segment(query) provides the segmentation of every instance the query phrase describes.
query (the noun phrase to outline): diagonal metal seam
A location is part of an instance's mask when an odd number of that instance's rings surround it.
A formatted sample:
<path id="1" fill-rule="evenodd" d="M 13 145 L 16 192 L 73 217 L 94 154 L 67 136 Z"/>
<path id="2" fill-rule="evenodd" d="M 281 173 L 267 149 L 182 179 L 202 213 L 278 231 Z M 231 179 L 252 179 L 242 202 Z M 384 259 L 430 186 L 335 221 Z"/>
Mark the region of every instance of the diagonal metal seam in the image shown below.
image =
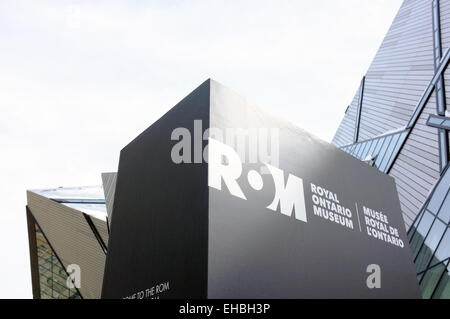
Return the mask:
<path id="1" fill-rule="evenodd" d="M 101 236 L 92 220 L 90 216 L 84 213 L 83 214 L 83 215 L 95 237 L 105 255 L 107 254 L 107 247 Z"/>
<path id="2" fill-rule="evenodd" d="M 411 118 L 406 127 L 411 129 L 416 123 L 423 110 L 433 91 L 438 80 L 440 75 L 446 70 L 448 65 L 450 61 L 450 48 L 448 48 L 443 58 L 442 59 L 437 71 L 429 83 L 420 100 Z"/>
<path id="3" fill-rule="evenodd" d="M 68 204 L 106 204 L 104 199 L 77 199 L 57 198 L 49 198 L 52 200 L 58 203 L 63 204 L 67 203 Z"/>
<path id="4" fill-rule="evenodd" d="M 379 167 L 382 168 L 382 172 L 385 172 L 391 165 L 395 158 L 396 152 L 398 153 L 399 152 L 403 142 L 406 140 L 406 133 L 404 136 L 403 133 L 404 132 L 400 133 L 395 136 L 397 139 L 394 144 L 392 149 L 392 153 L 390 154 L 386 151 L 385 155 L 383 157 L 388 156 L 387 162 L 385 167 L 381 166 Z M 397 151 L 394 151 L 397 149 L 397 145 L 400 145 Z M 381 165 L 384 160 L 384 157 L 383 159 L 380 163 L 380 165 Z M 390 145 L 389 147 L 388 145 L 388 151 L 389 149 Z M 392 140 L 394 138 L 393 136 Z"/>
<path id="5" fill-rule="evenodd" d="M 371 141 L 372 141 L 385 138 L 391 136 L 403 133 L 409 129 L 404 128 L 402 129 L 397 130 L 394 132 L 387 133 L 383 135 L 375 136 L 375 137 L 360 141 L 356 143 L 352 143 L 341 146 L 337 147 L 341 149 L 342 149 L 347 147 L 364 143 Z"/>
<path id="6" fill-rule="evenodd" d="M 386 171 L 386 174 L 389 174 L 390 171 L 395 162 L 409 137 L 411 133 L 413 128 L 417 122 L 431 95 L 435 88 L 435 85 L 438 80 L 440 75 L 446 70 L 450 61 L 450 48 L 448 48 L 443 58 L 442 58 L 437 71 L 431 80 L 423 94 L 409 122 L 406 127 L 408 130 L 408 132 L 394 159 L 392 161 Z M 441 175 L 443 171 L 442 169 Z"/>
<path id="7" fill-rule="evenodd" d="M 449 47 L 443 57 L 439 59 L 439 63 L 435 67 L 435 73 L 430 81 L 413 113 L 410 120 L 406 126 L 407 134 L 404 139 L 395 156 L 391 161 L 386 169 L 386 174 L 389 174 L 390 171 L 395 162 L 409 137 L 412 131 L 428 101 L 436 87 L 436 85 L 441 78 L 442 80 L 442 75 L 447 68 L 450 61 L 450 49 Z M 440 164 L 441 170 L 441 175 L 444 170 L 448 161 L 448 159 L 444 166 L 444 161 Z M 433 12 L 435 11 L 435 7 L 433 2 Z M 443 88 L 440 92 L 444 93 Z M 440 152 L 441 154 L 444 152 Z M 437 62 L 437 60 L 434 61 Z"/>
<path id="8" fill-rule="evenodd" d="M 32 212 L 28 205 L 26 205 L 26 209 L 32 218 L 34 222 L 37 226 L 41 232 L 43 236 L 47 242 L 58 261 L 63 267 L 64 270 L 68 278 L 70 278 L 70 275 L 65 267 L 63 262 L 62 261 L 59 257 L 56 251 L 51 243 L 40 225 Z M 77 287 L 75 285 L 73 281 L 72 282 L 74 285 L 74 287 L 80 297 L 80 298 L 84 299 L 81 293 Z"/>
<path id="9" fill-rule="evenodd" d="M 406 134 L 401 142 L 398 141 L 397 150 L 390 158 L 388 166 L 384 171 L 388 174 L 393 166 L 405 145 L 411 133 L 422 114 L 434 90 L 436 90 L 436 111 L 438 115 L 445 116 L 446 106 L 446 97 L 445 90 L 444 73 L 447 69 L 450 59 L 450 47 L 445 53 L 444 57 L 442 57 L 442 50 L 440 30 L 439 4 L 439 0 L 434 0 L 432 4 L 433 18 L 434 64 L 434 74 L 418 102 L 406 127 Z M 433 188 L 433 192 L 428 196 L 431 197 L 436 187 L 441 181 L 445 171 L 448 169 L 449 161 L 449 148 L 447 131 L 442 127 L 437 127 L 439 139 L 439 157 L 440 159 L 439 168 L 441 176 Z M 358 146 L 359 122 L 357 122 L 353 144 Z M 413 226 L 423 210 L 420 210 L 412 224 Z M 436 292 L 436 286 L 431 295 L 432 297 Z M 423 204 L 426 207 L 428 200 Z M 430 266 L 431 259 L 426 267 Z M 359 120 L 360 114 L 359 112 L 357 120 Z M 341 149 L 349 146 L 342 146 Z M 358 112 L 362 111 L 359 107 Z"/>
<path id="10" fill-rule="evenodd" d="M 110 232 L 109 219 L 107 215 L 106 217 L 106 224 L 107 228 L 108 236 L 110 236 Z"/>
<path id="11" fill-rule="evenodd" d="M 365 77 L 364 75 L 361 81 L 358 103 L 358 107 L 356 117 L 355 126 L 354 139 L 354 143 L 357 143 L 359 138 L 360 123 L 361 117 L 362 104 L 363 100 L 365 84 Z"/>
<path id="12" fill-rule="evenodd" d="M 368 145 L 372 144 L 369 149 L 369 151 L 372 149 L 371 155 L 379 159 L 375 161 L 375 164 L 378 162 L 378 165 L 373 165 L 375 167 L 382 172 L 385 173 L 386 171 L 394 160 L 395 156 L 399 151 L 409 131 L 408 129 L 404 129 L 381 136 L 378 136 L 374 138 L 362 141 L 358 143 L 348 145 L 340 148 L 344 151 L 360 160 L 364 160 L 362 156 L 365 152 Z M 361 148 L 364 150 L 361 154 L 361 156 L 358 155 L 360 151 L 356 151 L 358 145 L 362 145 L 365 144 L 365 146 Z M 382 150 L 385 144 L 387 145 L 386 151 L 382 152 Z M 344 149 L 350 146 L 356 146 L 356 148 Z M 381 141 L 381 146 L 379 149 L 378 145 Z M 391 151 L 388 152 L 389 148 Z"/>

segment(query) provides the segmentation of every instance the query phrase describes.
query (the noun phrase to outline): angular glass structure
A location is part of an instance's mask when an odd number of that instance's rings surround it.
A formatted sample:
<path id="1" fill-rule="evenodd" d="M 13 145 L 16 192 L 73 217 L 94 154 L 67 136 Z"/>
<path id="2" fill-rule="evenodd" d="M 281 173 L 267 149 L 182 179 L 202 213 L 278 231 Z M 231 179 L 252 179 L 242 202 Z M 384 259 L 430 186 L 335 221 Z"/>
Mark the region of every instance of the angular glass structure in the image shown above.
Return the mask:
<path id="1" fill-rule="evenodd" d="M 395 179 L 418 277 L 424 298 L 449 298 L 449 279 L 450 235 L 449 231 L 450 197 L 449 141 L 450 120 L 448 106 L 450 99 L 449 89 L 450 35 L 450 2 L 435 0 L 405 0 L 357 91 L 333 139 L 333 144 L 357 158 L 366 162 Z"/>
<path id="2" fill-rule="evenodd" d="M 27 215 L 33 294 L 34 299 L 67 299 L 100 298 L 100 293 L 109 236 L 106 208 L 102 186 L 84 187 L 59 188 L 40 190 L 31 190 L 27 192 Z M 79 286 L 75 285 L 73 278 L 74 273 L 67 273 L 74 265 L 80 269 Z"/>
<path id="3" fill-rule="evenodd" d="M 390 168 L 400 148 L 404 142 L 409 131 L 405 130 L 396 133 L 385 135 L 357 143 L 342 147 L 342 150 L 363 161 L 374 161 L 371 165 L 379 169 L 380 171 L 385 172 Z"/>
<path id="4" fill-rule="evenodd" d="M 413 225 L 408 232 L 408 237 L 410 241 L 419 281 L 424 297 L 429 298 L 449 298 L 450 286 L 448 269 L 450 257 L 450 228 L 449 224 L 450 218 L 450 169 L 447 169 L 439 182 Z"/>
<path id="5" fill-rule="evenodd" d="M 37 255 L 39 267 L 39 272 L 40 294 L 41 299 L 80 299 L 81 297 L 77 289 L 67 287 L 67 281 L 68 275 L 64 267 L 61 263 L 40 229 L 37 225 L 35 225 L 36 233 L 37 251 Z"/>

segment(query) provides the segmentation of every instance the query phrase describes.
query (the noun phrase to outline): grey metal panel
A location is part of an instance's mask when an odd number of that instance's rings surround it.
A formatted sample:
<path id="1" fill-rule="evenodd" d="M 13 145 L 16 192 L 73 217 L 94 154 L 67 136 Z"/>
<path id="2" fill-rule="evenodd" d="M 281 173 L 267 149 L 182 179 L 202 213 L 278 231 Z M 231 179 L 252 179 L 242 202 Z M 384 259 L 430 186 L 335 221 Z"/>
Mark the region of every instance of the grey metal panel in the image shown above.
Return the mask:
<path id="1" fill-rule="evenodd" d="M 403 158 L 399 157 L 401 159 L 396 162 L 398 170 L 402 172 L 407 176 L 411 176 L 411 174 L 414 174 L 420 177 L 420 182 L 428 186 L 426 187 L 431 187 L 435 181 L 435 176 L 431 170 L 431 174 L 430 174 L 410 165 L 409 165 L 407 160 L 403 160 L 404 156 Z"/>
<path id="2" fill-rule="evenodd" d="M 422 136 L 428 136 L 429 138 L 433 138 L 438 135 L 436 129 L 428 125 L 425 125 L 421 123 L 417 123 L 416 126 L 417 130 L 422 132 L 420 133 L 424 135 Z"/>
<path id="3" fill-rule="evenodd" d="M 101 220 L 91 216 L 91 219 L 101 237 L 106 246 L 108 246 L 109 235 L 108 231 L 108 227 L 105 220 Z"/>
<path id="4" fill-rule="evenodd" d="M 411 166 L 414 171 L 414 174 L 416 174 L 415 171 L 418 170 L 426 173 L 433 178 L 433 181 L 438 174 L 435 168 L 439 165 L 430 161 L 425 158 L 418 155 L 411 151 L 404 149 L 400 154 L 405 156 L 399 156 L 397 160 L 394 164 L 398 161 L 400 162 L 405 161 L 403 162 Z M 406 143 L 410 143 L 409 139 Z"/>
<path id="5" fill-rule="evenodd" d="M 405 156 L 406 150 L 403 150 L 400 154 L 395 163 L 396 164 L 400 165 L 400 163 L 404 163 L 405 165 L 409 165 L 411 171 L 415 172 L 417 170 L 421 171 L 427 174 L 431 177 L 433 181 L 435 180 L 436 172 L 436 171 L 429 167 L 418 161 L 417 162 L 418 157 L 414 158 L 412 157 L 413 153 L 407 154 Z"/>
<path id="6" fill-rule="evenodd" d="M 105 255 L 85 219 L 82 212 L 58 203 L 45 197 L 27 190 L 27 195 L 28 207 L 65 267 L 71 264 L 76 264 L 80 266 L 81 272 L 81 286 L 79 290 L 84 298 L 100 298 L 105 262 Z"/>
<path id="7" fill-rule="evenodd" d="M 412 178 L 407 176 L 400 173 L 398 174 L 395 172 L 390 175 L 395 178 L 398 187 L 401 188 L 404 195 L 408 194 L 411 195 L 408 201 L 405 205 L 409 206 L 409 204 L 413 205 L 415 209 L 420 209 L 423 203 L 426 198 L 423 194 L 422 187 L 418 187 L 416 182 L 414 183 Z"/>
<path id="8" fill-rule="evenodd" d="M 115 190 L 116 186 L 117 174 L 116 172 L 112 172 L 110 173 L 103 173 L 101 174 L 102 178 L 103 187 L 105 198 L 109 227 L 111 224 L 114 199 Z"/>
<path id="9" fill-rule="evenodd" d="M 436 107 L 435 93 L 433 93 L 412 131 L 398 157 L 389 173 L 396 181 L 403 214 L 413 220 L 417 216 L 429 193 L 440 176 L 438 139 L 437 134 L 433 134 L 423 135 L 422 127 L 427 120 L 430 114 L 435 113 Z M 408 223 L 405 216 L 405 222 L 408 229 L 412 223 Z"/>
<path id="10" fill-rule="evenodd" d="M 333 139 L 332 143 L 338 146 L 340 146 L 352 143 L 355 130 L 357 112 L 359 96 L 360 88 L 358 90 L 347 110 L 347 111 Z"/>
<path id="11" fill-rule="evenodd" d="M 411 178 L 412 176 L 410 171 L 400 166 L 396 166 L 396 171 L 390 174 L 391 176 L 395 177 L 396 181 L 401 180 L 405 185 L 405 189 L 409 189 L 413 191 L 411 192 L 417 191 L 425 197 L 427 196 L 425 196 L 429 190 L 433 185 L 429 183 L 421 181 Z M 420 202 L 418 206 L 421 206 Z"/>
<path id="12" fill-rule="evenodd" d="M 434 73 L 435 52 L 433 40 L 432 0 L 405 0 L 366 75 L 366 86 L 363 104 L 360 131 L 361 139 L 369 139 L 404 124 L 412 114 Z M 427 117 L 431 114 L 436 114 L 436 101 L 434 93 L 417 122 L 395 163 L 390 173 L 397 181 L 403 211 L 408 225 L 417 214 L 418 210 L 439 177 L 440 156 L 437 130 L 426 124 Z M 444 50 L 450 47 L 450 1 L 440 1 L 441 30 L 442 38 L 442 50 L 438 53 L 437 60 Z M 450 92 L 450 81 L 445 81 L 445 91 Z M 450 72 L 448 69 L 444 75 L 444 79 L 449 78 Z"/>
<path id="13" fill-rule="evenodd" d="M 366 140 L 406 125 L 434 73 L 431 0 L 405 0 L 366 74 L 365 92 L 362 107 L 360 130 L 360 140 Z M 342 141 L 348 129 L 349 124 L 343 122 L 336 133 L 333 143 L 339 146 L 349 144 Z"/>
<path id="14" fill-rule="evenodd" d="M 405 0 L 398 13 L 366 74 L 365 91 L 361 114 L 360 133 L 360 140 L 367 140 L 404 126 L 409 123 L 414 112 L 435 73 L 435 61 L 433 35 L 433 19 L 432 0 Z M 440 175 L 440 159 L 438 130 L 427 125 L 427 120 L 430 114 L 436 114 L 436 92 L 433 92 L 413 128 L 391 169 L 388 174 L 396 179 L 400 201 L 407 228 L 410 226 Z M 441 17 L 442 51 L 446 51 L 450 46 L 450 1 L 440 1 Z M 339 146 L 347 144 L 339 144 L 348 125 L 341 124 L 332 142 Z M 446 92 L 450 92 L 450 81 L 444 81 Z M 450 79 L 450 69 L 444 72 L 444 79 Z"/>
<path id="15" fill-rule="evenodd" d="M 414 205 L 415 204 L 409 201 L 411 197 L 410 193 L 407 192 L 401 185 L 397 185 L 397 188 L 404 218 L 407 215 L 410 219 L 414 220 L 415 217 L 413 212 L 419 208 L 418 206 Z M 405 228 L 408 229 L 411 225 L 405 224 Z"/>
<path id="16" fill-rule="evenodd" d="M 406 153 L 406 150 L 410 150 L 410 156 L 424 164 L 429 164 L 426 166 L 430 166 L 434 169 L 434 164 L 438 164 L 439 162 L 439 157 L 435 154 L 436 149 L 427 145 L 423 143 L 423 144 L 411 138 L 409 142 L 405 151 Z"/>
<path id="17" fill-rule="evenodd" d="M 361 114 L 361 110 L 364 97 L 365 80 L 365 76 L 364 76 L 361 81 L 360 88 L 358 103 L 357 112 L 355 122 L 354 140 L 353 140 L 355 143 L 359 141 L 360 122 Z"/>

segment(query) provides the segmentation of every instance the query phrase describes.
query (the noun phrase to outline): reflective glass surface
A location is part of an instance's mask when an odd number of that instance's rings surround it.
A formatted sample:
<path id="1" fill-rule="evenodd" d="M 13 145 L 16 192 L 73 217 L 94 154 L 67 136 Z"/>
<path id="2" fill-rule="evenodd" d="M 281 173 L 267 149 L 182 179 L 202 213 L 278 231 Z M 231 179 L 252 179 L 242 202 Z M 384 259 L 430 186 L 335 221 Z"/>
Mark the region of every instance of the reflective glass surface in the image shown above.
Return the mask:
<path id="1" fill-rule="evenodd" d="M 39 270 L 39 277 L 40 295 L 41 299 L 79 299 L 81 298 L 78 292 L 75 288 L 68 288 L 66 280 L 68 276 L 63 266 L 59 261 L 54 252 L 37 225 L 35 225 L 36 233 L 37 250 Z"/>
<path id="2" fill-rule="evenodd" d="M 424 298 L 450 298 L 450 293 L 448 265 L 450 257 L 450 228 L 449 224 L 450 206 L 450 169 L 448 165 L 447 167 L 422 210 L 408 232 L 408 236 L 414 259 L 422 293 Z"/>
<path id="3" fill-rule="evenodd" d="M 400 149 L 404 142 L 407 135 L 408 131 L 403 130 L 398 132 L 364 141 L 351 145 L 342 147 L 342 150 L 363 161 L 368 157 L 375 158 L 374 166 L 381 171 L 386 172 L 389 170 Z"/>

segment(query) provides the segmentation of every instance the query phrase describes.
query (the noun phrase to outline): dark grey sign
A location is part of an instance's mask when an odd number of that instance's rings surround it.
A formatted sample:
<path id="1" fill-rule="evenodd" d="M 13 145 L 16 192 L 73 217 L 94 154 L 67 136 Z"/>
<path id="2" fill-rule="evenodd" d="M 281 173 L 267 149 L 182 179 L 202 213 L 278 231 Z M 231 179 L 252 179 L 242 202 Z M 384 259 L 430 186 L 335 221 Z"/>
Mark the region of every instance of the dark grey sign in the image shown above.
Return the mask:
<path id="1" fill-rule="evenodd" d="M 208 80 L 124 148 L 121 153 L 102 296 L 106 298 L 416 298 L 420 297 L 396 190 L 393 179 L 331 145 L 316 138 L 286 121 L 274 117 L 216 82 Z"/>

